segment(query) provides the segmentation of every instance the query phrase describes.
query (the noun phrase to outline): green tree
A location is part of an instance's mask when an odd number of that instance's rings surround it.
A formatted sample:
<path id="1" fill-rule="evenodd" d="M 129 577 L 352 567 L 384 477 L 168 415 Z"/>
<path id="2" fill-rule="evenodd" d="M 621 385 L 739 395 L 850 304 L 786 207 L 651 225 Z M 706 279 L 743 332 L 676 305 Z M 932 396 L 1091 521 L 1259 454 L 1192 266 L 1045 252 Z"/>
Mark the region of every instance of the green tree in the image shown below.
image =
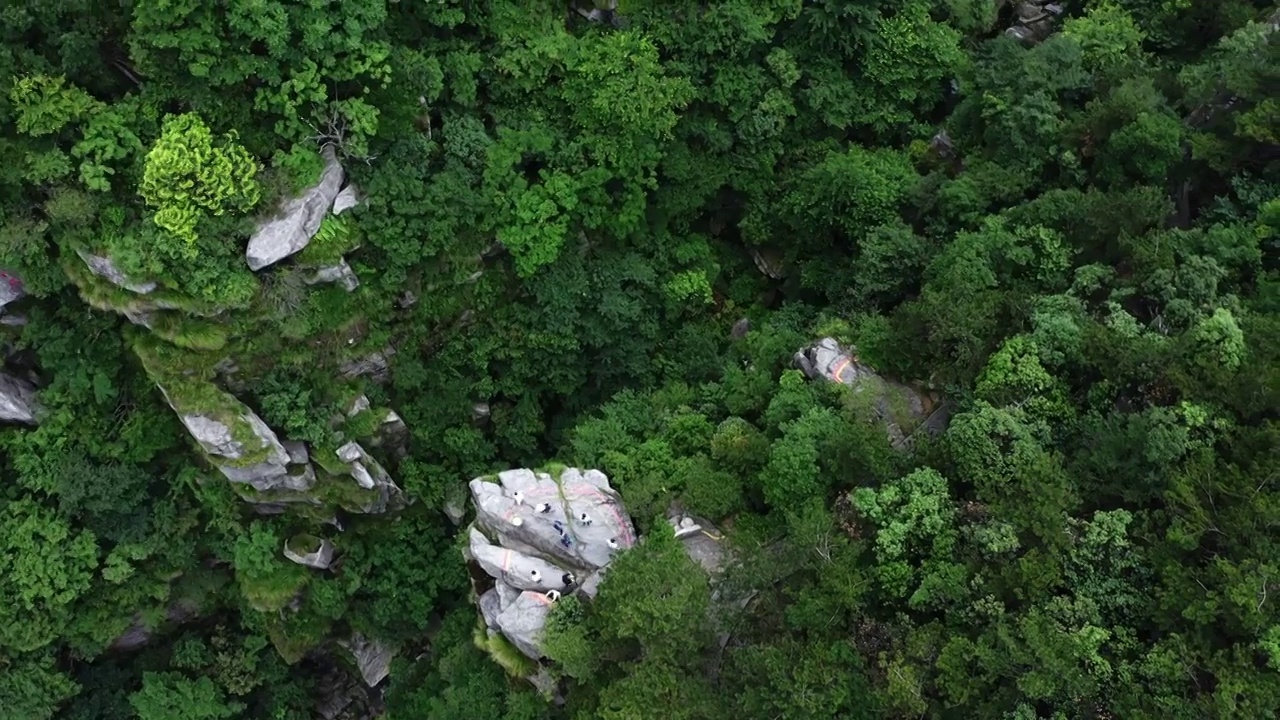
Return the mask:
<path id="1" fill-rule="evenodd" d="M 200 219 L 206 215 L 220 216 L 228 212 L 246 213 L 260 200 L 260 191 L 255 178 L 259 166 L 243 147 L 236 144 L 234 133 L 215 142 L 213 134 L 197 114 L 188 113 L 169 117 L 164 122 L 162 134 L 146 156 L 144 175 L 138 192 L 154 211 L 154 224 L 186 242 L 186 249 L 177 252 L 193 253 L 197 237 L 196 229 Z"/>
<path id="2" fill-rule="evenodd" d="M 0 632 L 0 645 L 19 651 L 35 650 L 55 640 L 72 616 L 74 602 L 90 589 L 98 558 L 96 539 L 92 533 L 76 529 L 30 499 L 8 502 L 0 511 L 0 547 L 4 548 L 0 562 L 0 573 L 6 580 L 0 591 L 5 612 L 11 619 Z"/>
<path id="3" fill-rule="evenodd" d="M 172 718 L 189 718 L 193 720 L 222 720 L 235 717 L 244 709 L 243 704 L 227 700 L 211 679 L 204 677 L 193 680 L 176 673 L 160 673 L 148 672 L 143 675 L 142 688 L 129 696 L 129 701 L 139 720 L 166 720 Z"/>

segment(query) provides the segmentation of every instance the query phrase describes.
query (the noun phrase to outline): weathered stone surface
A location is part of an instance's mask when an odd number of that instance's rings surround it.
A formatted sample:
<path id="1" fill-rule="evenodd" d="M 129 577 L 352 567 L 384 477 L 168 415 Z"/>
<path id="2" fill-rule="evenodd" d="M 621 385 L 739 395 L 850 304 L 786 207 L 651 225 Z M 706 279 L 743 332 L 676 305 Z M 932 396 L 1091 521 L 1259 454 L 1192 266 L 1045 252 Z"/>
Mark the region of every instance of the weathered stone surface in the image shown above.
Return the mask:
<path id="1" fill-rule="evenodd" d="M 339 644 L 348 650 L 354 659 L 365 683 L 370 687 L 378 685 L 389 673 L 390 665 L 396 654 L 395 649 L 377 640 L 365 638 L 362 634 L 356 633 L 348 641 L 339 641 Z"/>
<path id="2" fill-rule="evenodd" d="M 107 280 L 117 286 L 139 294 L 148 294 L 154 291 L 158 286 L 156 282 L 152 281 L 136 282 L 129 279 L 115 264 L 110 257 L 91 253 L 82 249 L 76 249 L 77 253 L 92 273 Z"/>
<path id="3" fill-rule="evenodd" d="M 954 144 L 951 138 L 944 128 L 934 135 L 929 144 L 930 150 L 935 153 L 938 157 L 945 159 L 952 159 L 955 155 Z"/>
<path id="4" fill-rule="evenodd" d="M 355 398 L 346 413 L 347 417 L 352 417 L 370 408 L 371 404 L 367 396 L 362 394 Z"/>
<path id="5" fill-rule="evenodd" d="M 23 281 L 18 276 L 7 270 L 0 270 L 0 311 L 9 304 L 15 302 L 25 296 L 25 287 Z"/>
<path id="6" fill-rule="evenodd" d="M 359 287 L 359 279 L 344 258 L 340 259 L 336 264 L 318 269 L 303 281 L 309 285 L 323 283 L 337 283 L 348 292 L 352 292 Z"/>
<path id="7" fill-rule="evenodd" d="M 518 649 L 527 656 L 534 659 L 544 657 L 539 645 L 541 635 L 553 603 L 545 594 L 533 591 L 526 591 L 519 594 L 515 600 L 502 609 L 496 621 L 502 634 Z"/>
<path id="8" fill-rule="evenodd" d="M 340 368 L 341 375 L 345 380 L 360 376 L 366 376 L 377 382 L 385 382 L 389 377 L 390 359 L 395 353 L 393 348 L 389 347 L 383 350 L 371 353 L 364 357 L 343 364 Z"/>
<path id="9" fill-rule="evenodd" d="M 636 543 L 635 529 L 603 472 L 570 468 L 561 471 L 558 480 L 548 474 L 526 469 L 504 471 L 495 478 L 477 478 L 469 484 L 478 517 L 469 531 L 468 558 L 494 580 L 494 587 L 487 592 L 482 611 L 489 625 L 502 633 L 520 651 L 535 660 L 543 655 L 536 644 L 552 602 L 547 593 L 567 594 L 576 590 L 579 581 L 609 564 L 616 553 L 631 547 Z"/>
<path id="10" fill-rule="evenodd" d="M 36 389 L 31 383 L 0 371 L 0 421 L 22 423 L 32 425 L 37 424 L 37 416 L 39 412 L 39 406 L 36 399 Z"/>
<path id="11" fill-rule="evenodd" d="M 1057 19 L 1065 12 L 1060 5 L 1044 0 L 1021 0 L 1015 8 L 1016 21 L 1012 26 L 1006 29 L 1005 34 L 1025 45 L 1035 45 L 1047 39 L 1054 31 Z"/>
<path id="12" fill-rule="evenodd" d="M 347 184 L 338 194 L 335 198 L 332 209 L 333 215 L 339 215 L 345 211 L 354 207 L 362 202 L 361 194 L 357 187 L 353 184 Z"/>
<path id="13" fill-rule="evenodd" d="M 319 229 L 321 223 L 332 207 L 341 189 L 345 174 L 337 159 L 333 146 L 326 144 L 321 153 L 325 164 L 319 181 L 295 197 L 285 200 L 273 217 L 260 223 L 251 238 L 246 251 L 246 260 L 250 268 L 255 271 L 275 263 L 304 249 Z"/>
<path id="14" fill-rule="evenodd" d="M 295 441 L 286 440 L 281 442 L 281 444 L 285 451 L 291 464 L 298 465 L 303 465 L 309 463 L 309 452 L 305 443 L 300 441 Z"/>
<path id="15" fill-rule="evenodd" d="M 339 448 L 335 453 L 340 460 L 347 464 L 347 472 L 361 488 L 368 490 L 378 490 L 378 498 L 362 510 L 371 514 L 382 513 L 403 501 L 402 492 L 379 462 L 368 453 L 359 443 L 352 441 Z"/>
<path id="16" fill-rule="evenodd" d="M 286 542 L 283 549 L 283 555 L 292 562 L 315 569 L 324 570 L 329 568 L 332 563 L 335 552 L 335 546 L 327 539 L 320 539 L 319 546 L 315 551 L 305 553 L 297 551 L 290 545 L 312 540 L 309 538 L 295 538 Z"/>
<path id="17" fill-rule="evenodd" d="M 477 603 L 487 627 L 492 630 L 499 630 L 498 618 L 501 612 L 501 601 L 498 592 L 496 588 L 491 588 L 478 598 Z"/>
<path id="18" fill-rule="evenodd" d="M 337 457 L 344 462 L 351 463 L 360 460 L 363 453 L 363 450 L 357 442 L 352 441 L 345 444 L 336 450 Z"/>
<path id="19" fill-rule="evenodd" d="M 677 511 L 668 520 L 672 526 L 676 538 L 680 540 L 687 555 L 698 564 L 710 575 L 714 576 L 722 570 L 727 560 L 727 553 L 723 543 L 725 536 L 708 520 L 688 515 Z"/>
<path id="20" fill-rule="evenodd" d="M 573 594 L 589 599 L 593 598 L 614 557 L 637 544 L 637 537 L 629 516 L 603 472 L 565 467 L 555 479 L 548 473 L 527 469 L 514 469 L 472 480 L 469 486 L 477 518 L 468 530 L 468 543 L 463 556 L 493 582 L 477 582 L 479 611 L 491 632 L 499 633 L 530 659 L 542 659 L 541 635 L 552 605 L 558 598 Z M 706 520 L 676 512 L 669 518 L 689 556 L 712 575 L 719 573 L 728 558 L 719 531 Z"/>
<path id="21" fill-rule="evenodd" d="M 884 379 L 870 367 L 859 362 L 854 350 L 841 347 L 834 338 L 824 338 L 799 352 L 793 358 L 794 364 L 811 379 L 823 379 L 849 386 L 859 393 L 871 388 L 872 410 L 885 425 L 891 442 L 896 448 L 909 444 L 912 432 L 920 426 L 935 434 L 945 428 L 945 415 L 939 425 L 937 414 L 946 410 L 931 397 L 909 386 Z"/>
<path id="22" fill-rule="evenodd" d="M 571 584 L 564 581 L 568 571 L 541 558 L 523 553 L 517 550 L 492 545 L 484 535 L 473 527 L 469 534 L 469 548 L 472 559 L 490 576 L 517 589 L 544 592 L 551 590 L 566 592 Z"/>
<path id="23" fill-rule="evenodd" d="M 479 477 L 470 483 L 472 498 L 477 510 L 476 525 L 500 545 L 537 555 L 559 565 L 589 571 L 608 564 L 616 552 L 632 547 L 636 541 L 635 530 L 617 494 L 612 489 L 603 473 L 570 468 L 563 471 L 558 482 L 549 475 L 528 470 L 510 470 L 499 474 L 497 483 Z M 551 506 L 546 512 L 540 512 L 544 504 Z"/>
<path id="24" fill-rule="evenodd" d="M 386 447 L 397 453 L 404 453 L 404 445 L 408 438 L 408 429 L 402 418 L 395 411 L 388 410 L 372 442 L 374 447 Z"/>
<path id="25" fill-rule="evenodd" d="M 180 420 L 224 476 L 232 482 L 249 484 L 258 490 L 288 489 L 302 491 L 311 487 L 315 479 L 313 471 L 308 464 L 291 473 L 289 469 L 292 459 L 273 431 L 247 406 L 242 406 L 242 414 L 236 419 L 252 430 L 254 447 L 246 447 L 242 441 L 236 439 L 231 427 L 220 419 L 197 413 L 179 413 Z M 264 457 L 256 463 L 241 463 L 246 457 L 265 453 Z"/>

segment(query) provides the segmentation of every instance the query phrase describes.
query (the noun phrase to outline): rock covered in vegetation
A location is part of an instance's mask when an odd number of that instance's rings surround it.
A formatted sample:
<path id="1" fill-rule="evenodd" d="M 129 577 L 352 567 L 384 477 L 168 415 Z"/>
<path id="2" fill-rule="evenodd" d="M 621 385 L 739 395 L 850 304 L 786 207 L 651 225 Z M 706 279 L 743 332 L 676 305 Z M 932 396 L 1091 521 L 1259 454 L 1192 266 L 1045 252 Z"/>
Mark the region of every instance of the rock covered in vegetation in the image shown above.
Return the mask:
<path id="1" fill-rule="evenodd" d="M 241 414 L 229 420 L 196 413 L 180 413 L 179 417 L 190 434 L 215 463 L 219 470 L 231 481 L 249 484 L 261 491 L 301 484 L 290 477 L 287 467 L 290 461 L 289 456 L 272 430 L 251 410 L 246 406 Z M 307 489 L 304 487 L 293 487 L 289 489 Z"/>
<path id="2" fill-rule="evenodd" d="M 796 353 L 792 361 L 810 380 L 823 379 L 848 386 L 861 393 L 868 388 L 872 389 L 872 409 L 877 418 L 885 423 L 891 443 L 896 447 L 906 446 L 916 430 L 922 428 L 935 434 L 945 429 L 948 414 L 945 403 L 939 403 L 931 396 L 907 385 L 885 379 L 869 366 L 859 361 L 855 349 L 842 347 L 834 338 L 826 337 Z"/>
<path id="3" fill-rule="evenodd" d="M 395 353 L 394 348 L 388 347 L 383 350 L 374 352 L 364 357 L 347 362 L 340 367 L 341 377 L 348 379 L 362 376 L 367 377 L 376 382 L 384 382 L 389 378 L 390 364 L 390 359 Z"/>
<path id="4" fill-rule="evenodd" d="M 31 383 L 6 373 L 0 372 L 0 421 L 22 423 L 32 425 L 36 425 L 39 406 L 36 400 L 36 389 Z"/>
<path id="5" fill-rule="evenodd" d="M 469 483 L 477 518 L 470 529 L 468 555 L 494 582 L 480 594 L 479 605 L 489 630 L 503 635 L 524 654 L 535 659 L 543 656 L 537 641 L 556 595 L 574 592 L 587 577 L 607 567 L 615 554 L 636 544 L 636 532 L 621 501 L 603 472 L 566 468 L 555 477 L 548 473 L 526 469 L 506 470 L 495 477 L 478 477 Z"/>
<path id="6" fill-rule="evenodd" d="M 132 280 L 121 270 L 117 266 L 109 256 L 92 253 L 82 249 L 76 249 L 77 254 L 93 274 L 105 279 L 118 287 L 143 295 L 153 292 L 158 286 L 155 281 L 136 282 Z"/>
<path id="7" fill-rule="evenodd" d="M 303 534 L 292 538 L 284 544 L 283 555 L 292 562 L 311 568 L 319 570 L 325 570 L 329 568 L 333 561 L 335 554 L 335 546 L 327 539 L 318 538 L 308 534 Z"/>
<path id="8" fill-rule="evenodd" d="M 304 249 L 319 229 L 321 223 L 330 211 L 342 187 L 345 175 L 332 145 L 327 145 L 321 150 L 325 165 L 319 181 L 296 196 L 285 200 L 272 217 L 258 225 L 249 242 L 246 252 L 246 260 L 251 270 L 260 270 Z"/>

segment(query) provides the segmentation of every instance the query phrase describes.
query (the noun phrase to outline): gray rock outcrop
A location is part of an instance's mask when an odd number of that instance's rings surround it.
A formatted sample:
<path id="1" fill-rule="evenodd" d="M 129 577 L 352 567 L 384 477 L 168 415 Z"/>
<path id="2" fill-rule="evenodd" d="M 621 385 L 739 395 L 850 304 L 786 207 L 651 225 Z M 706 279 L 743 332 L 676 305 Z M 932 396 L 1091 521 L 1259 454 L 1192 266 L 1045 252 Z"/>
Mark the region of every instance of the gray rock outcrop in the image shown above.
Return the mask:
<path id="1" fill-rule="evenodd" d="M 355 632 L 349 640 L 339 640 L 339 644 L 350 652 L 366 685 L 373 688 L 389 675 L 390 665 L 396 654 L 395 649 L 377 640 L 367 638 Z"/>
<path id="2" fill-rule="evenodd" d="M 946 402 L 938 403 L 932 397 L 909 386 L 885 379 L 869 366 L 859 362 L 855 349 L 842 347 L 834 338 L 826 337 L 795 354 L 793 362 L 810 380 L 822 379 L 851 387 L 859 395 L 870 388 L 872 409 L 877 418 L 884 423 L 892 446 L 899 448 L 909 445 L 915 429 L 936 433 L 946 428 L 947 416 Z"/>
<path id="3" fill-rule="evenodd" d="M 36 400 L 36 389 L 31 383 L 0 371 L 0 421 L 22 423 L 30 425 L 37 425 L 37 416 L 39 412 L 39 406 Z"/>
<path id="4" fill-rule="evenodd" d="M 113 260 L 108 256 L 94 254 L 82 249 L 76 249 L 77 254 L 93 274 L 103 278 L 117 286 L 135 293 L 145 295 L 151 293 L 159 286 L 153 281 L 135 282 L 116 266 Z"/>
<path id="5" fill-rule="evenodd" d="M 592 600 L 615 555 L 637 545 L 637 535 L 625 507 L 603 472 L 564 468 L 554 477 L 546 472 L 518 469 L 472 480 L 469 486 L 477 517 L 468 530 L 468 546 L 463 554 L 486 581 L 476 584 L 478 609 L 490 634 L 499 634 L 529 659 L 542 659 L 541 636 L 554 603 L 561 597 L 572 594 Z M 687 554 L 712 577 L 718 574 L 728 561 L 721 533 L 708 521 L 675 510 L 669 519 Z"/>
<path id="6" fill-rule="evenodd" d="M 337 159 L 333 146 L 326 144 L 321 153 L 325 164 L 318 182 L 298 195 L 283 202 L 273 217 L 260 223 L 250 239 L 246 252 L 246 260 L 250 268 L 255 271 L 271 265 L 304 249 L 320 228 L 321 223 L 330 211 L 341 189 L 345 174 Z"/>
<path id="7" fill-rule="evenodd" d="M 220 407 L 204 410 L 176 403 L 168 390 L 161 386 L 162 392 L 192 437 L 222 474 L 231 482 L 247 484 L 260 491 L 283 489 L 304 492 L 315 483 L 315 471 L 307 461 L 305 447 L 293 446 L 291 453 L 260 417 L 232 395 L 219 391 Z"/>
<path id="8" fill-rule="evenodd" d="M 3 313 L 6 306 L 20 299 L 25 296 L 25 287 L 23 281 L 18 276 L 7 270 L 0 270 L 0 313 Z"/>
<path id="9" fill-rule="evenodd" d="M 617 494 L 600 471 L 566 468 L 555 478 L 546 473 L 523 469 L 505 471 L 492 478 L 478 478 L 469 483 L 477 517 L 469 532 L 468 557 L 493 580 L 493 586 L 480 594 L 479 605 L 488 628 L 500 633 L 527 657 L 541 658 L 540 636 L 555 597 L 575 591 L 579 582 L 607 567 L 615 554 L 636 545 L 636 531 Z"/>
<path id="10" fill-rule="evenodd" d="M 353 184 L 347 184 L 338 194 L 335 198 L 332 208 L 332 214 L 338 215 L 358 205 L 362 202 L 362 197 L 357 187 Z"/>
<path id="11" fill-rule="evenodd" d="M 286 541 L 283 550 L 284 557 L 297 564 L 320 570 L 327 570 L 332 563 L 335 553 L 335 546 L 327 539 L 315 538 L 311 536 L 299 536 Z M 306 548 L 314 545 L 316 549 L 309 551 L 302 551 Z"/>
<path id="12" fill-rule="evenodd" d="M 306 284 L 311 285 L 325 283 L 336 283 L 348 292 L 352 292 L 359 287 L 359 279 L 344 258 L 340 259 L 335 265 L 319 268 L 304 280 Z"/>
<path id="13" fill-rule="evenodd" d="M 368 377 L 376 382 L 384 382 L 389 378 L 390 364 L 390 357 L 395 354 L 394 348 L 389 347 L 383 350 L 371 353 L 364 357 L 347 362 L 340 367 L 341 378 L 350 379 L 360 376 Z"/>
<path id="14" fill-rule="evenodd" d="M 1065 12 L 1060 5 L 1044 0 L 1020 0 L 1015 9 L 1016 21 L 1012 26 L 1006 29 L 1005 34 L 1028 46 L 1037 44 L 1045 40 L 1053 33 L 1058 19 Z"/>

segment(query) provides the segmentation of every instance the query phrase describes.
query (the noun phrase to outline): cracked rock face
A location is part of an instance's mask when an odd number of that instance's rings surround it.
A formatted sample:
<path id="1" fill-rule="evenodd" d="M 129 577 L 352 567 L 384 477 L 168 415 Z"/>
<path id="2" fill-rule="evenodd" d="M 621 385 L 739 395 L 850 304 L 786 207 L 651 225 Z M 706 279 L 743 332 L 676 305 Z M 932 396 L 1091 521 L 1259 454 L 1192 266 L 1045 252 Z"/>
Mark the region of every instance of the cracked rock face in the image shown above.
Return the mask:
<path id="1" fill-rule="evenodd" d="M 553 601 L 551 591 L 568 595 L 609 564 L 615 554 L 634 546 L 638 537 L 620 498 L 600 471 L 567 468 L 555 479 L 549 474 L 526 469 L 504 471 L 495 478 L 477 478 L 469 484 L 477 515 L 469 533 L 468 556 L 494 580 L 494 586 L 480 596 L 479 606 L 489 628 L 500 633 L 524 654 L 535 659 L 542 657 L 539 640 Z"/>
<path id="2" fill-rule="evenodd" d="M 345 175 L 332 145 L 326 145 L 322 150 L 324 168 L 318 182 L 298 195 L 283 202 L 273 217 L 260 223 L 251 238 L 246 251 L 246 261 L 250 268 L 255 271 L 271 265 L 304 249 L 319 229 L 322 221 L 328 215 L 342 187 Z"/>
<path id="3" fill-rule="evenodd" d="M 0 421 L 24 423 L 30 425 L 37 424 L 36 417 L 39 407 L 36 401 L 36 389 L 32 384 L 9 374 L 0 372 Z"/>

